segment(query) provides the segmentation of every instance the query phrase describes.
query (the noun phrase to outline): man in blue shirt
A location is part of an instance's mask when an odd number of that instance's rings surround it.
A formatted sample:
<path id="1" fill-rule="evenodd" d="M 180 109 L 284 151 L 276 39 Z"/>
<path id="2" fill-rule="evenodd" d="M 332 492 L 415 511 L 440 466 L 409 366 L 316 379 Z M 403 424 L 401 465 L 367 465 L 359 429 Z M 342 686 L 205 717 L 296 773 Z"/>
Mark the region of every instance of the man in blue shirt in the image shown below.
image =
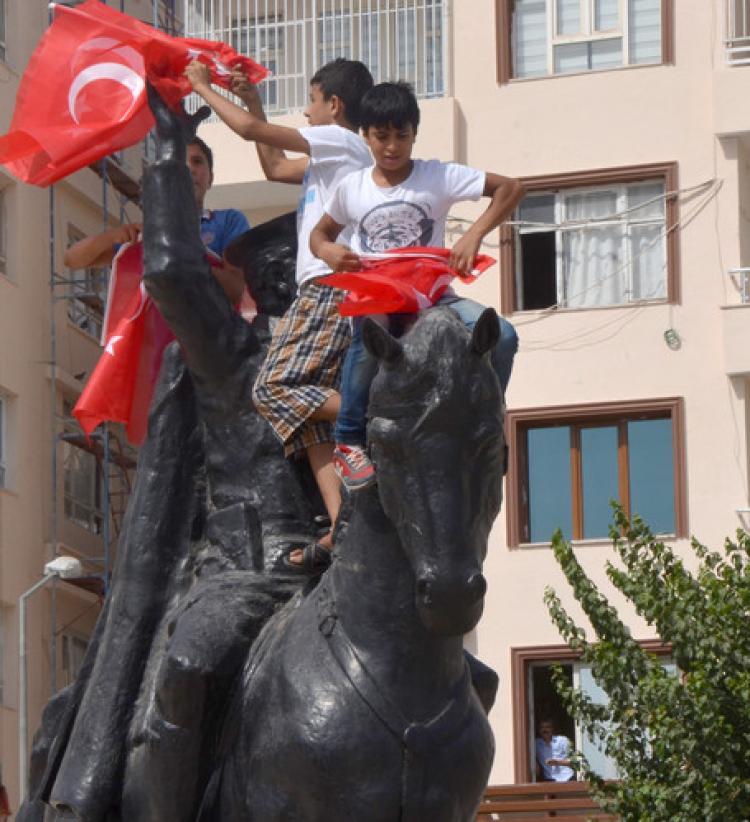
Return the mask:
<path id="1" fill-rule="evenodd" d="M 218 256 L 223 258 L 225 250 L 234 239 L 249 229 L 249 224 L 243 213 L 235 209 L 209 210 L 204 208 L 204 199 L 213 182 L 213 153 L 206 143 L 198 137 L 193 137 L 187 147 L 187 163 L 192 179 L 196 203 L 201 211 L 201 237 L 205 245 Z M 137 241 L 141 231 L 141 223 L 129 223 L 104 231 L 99 234 L 82 239 L 66 250 L 64 261 L 67 267 L 75 270 L 93 266 L 109 265 L 122 243 Z M 239 303 L 245 286 L 244 275 L 240 269 L 230 265 L 224 259 L 223 268 L 212 267 L 212 272 L 233 304 Z"/>

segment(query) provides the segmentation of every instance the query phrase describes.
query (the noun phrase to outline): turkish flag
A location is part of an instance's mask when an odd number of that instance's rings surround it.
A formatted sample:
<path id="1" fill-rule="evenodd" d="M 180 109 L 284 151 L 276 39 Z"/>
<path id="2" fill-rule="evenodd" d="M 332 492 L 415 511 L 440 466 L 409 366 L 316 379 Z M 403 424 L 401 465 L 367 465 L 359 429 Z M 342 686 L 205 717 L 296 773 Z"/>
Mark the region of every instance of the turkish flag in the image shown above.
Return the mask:
<path id="1" fill-rule="evenodd" d="M 112 262 L 101 341 L 104 350 L 72 412 L 88 437 L 104 421 L 125 423 L 128 440 L 135 445 L 143 443 L 147 430 L 148 415 L 165 348 L 175 337 L 143 286 L 143 245 L 140 241 L 121 246 Z M 206 258 L 213 268 L 224 268 L 223 259 L 206 247 Z M 250 323 L 255 314 L 249 316 L 242 310 L 243 317 Z M 244 294 L 239 308 L 246 309 Z"/>
<path id="2" fill-rule="evenodd" d="M 9 133 L 0 138 L 0 163 L 25 182 L 46 186 L 108 155 L 142 140 L 155 122 L 147 103 L 145 84 L 147 78 L 172 107 L 192 89 L 183 72 L 188 63 L 196 58 L 210 66 L 213 81 L 228 89 L 233 67 L 241 67 L 252 82 L 260 82 L 269 71 L 225 44 L 203 40 L 173 37 L 95 0 L 88 0 L 77 7 L 54 5 L 54 19 L 33 54 L 20 83 Z"/>
<path id="3" fill-rule="evenodd" d="M 127 312 L 117 324 L 107 340 L 105 348 L 80 397 L 72 411 L 88 437 L 100 423 L 106 420 L 124 423 L 127 427 L 128 439 L 135 444 L 141 443 L 145 431 L 145 425 L 137 430 L 131 423 L 132 412 L 136 389 L 147 315 L 156 309 L 139 289 L 127 307 Z"/>
<path id="4" fill-rule="evenodd" d="M 347 316 L 387 313 L 416 313 L 435 304 L 445 292 L 455 277 L 466 283 L 471 283 L 496 261 L 487 255 L 476 255 L 471 273 L 460 274 L 449 266 L 451 250 L 442 248 L 422 247 L 408 247 L 374 255 L 360 255 L 361 269 L 353 272 L 339 272 L 325 276 L 325 284 L 349 291 L 347 297 L 339 307 L 340 314 Z"/>

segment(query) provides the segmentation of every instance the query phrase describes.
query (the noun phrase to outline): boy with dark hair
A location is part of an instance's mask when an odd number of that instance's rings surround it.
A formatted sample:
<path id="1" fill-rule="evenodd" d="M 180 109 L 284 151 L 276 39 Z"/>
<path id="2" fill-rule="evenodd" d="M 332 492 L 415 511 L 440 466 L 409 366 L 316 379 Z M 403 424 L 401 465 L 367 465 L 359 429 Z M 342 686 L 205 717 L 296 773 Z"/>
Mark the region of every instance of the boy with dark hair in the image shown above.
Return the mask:
<path id="1" fill-rule="evenodd" d="M 411 159 L 420 117 L 417 101 L 410 87 L 404 83 L 380 83 L 362 99 L 360 116 L 363 135 L 374 156 L 375 166 L 353 172 L 342 181 L 325 205 L 325 213 L 309 238 L 312 251 L 334 271 L 358 270 L 361 255 L 414 246 L 442 247 L 448 210 L 457 202 L 489 197 L 490 205 L 451 249 L 450 266 L 460 272 L 469 272 L 484 237 L 509 217 L 524 194 L 520 181 L 457 164 Z M 361 321 L 355 321 L 353 337 L 342 371 L 341 403 L 335 433 L 334 466 L 349 490 L 367 487 L 375 480 L 374 469 L 366 453 L 366 412 L 370 386 L 378 364 L 362 344 Z M 491 358 L 504 392 L 507 387 L 518 342 L 514 327 L 501 318 L 501 336 Z M 485 307 L 448 289 L 437 304 L 450 306 L 471 330 Z"/>
<path id="2" fill-rule="evenodd" d="M 323 205 L 339 181 L 350 172 L 372 164 L 366 143 L 358 136 L 360 100 L 373 84 L 371 74 L 361 62 L 339 58 L 322 67 L 310 81 L 310 98 L 304 113 L 310 126 L 298 129 L 267 123 L 257 89 L 241 75 L 235 75 L 232 90 L 246 105 L 246 111 L 211 89 L 209 70 L 196 60 L 185 69 L 192 87 L 230 128 L 245 139 L 255 141 L 263 171 L 269 180 L 303 184 L 298 213 L 297 297 L 277 327 L 264 365 L 257 379 L 253 395 L 256 406 L 273 427 L 287 455 L 306 453 L 332 523 L 336 520 L 341 502 L 339 482 L 332 464 L 333 446 L 332 424 L 338 414 L 341 363 L 350 339 L 349 323 L 338 314 L 337 305 L 345 295 L 318 279 L 331 272 L 329 267 L 310 252 L 309 235 L 323 213 Z M 320 572 L 330 564 L 331 534 L 289 556 L 289 566 L 310 573 Z M 297 160 L 286 156 L 286 150 L 307 155 Z"/>
<path id="3" fill-rule="evenodd" d="M 213 152 L 201 138 L 195 136 L 188 141 L 186 162 L 190 171 L 196 203 L 200 212 L 200 229 L 202 242 L 221 258 L 231 242 L 251 227 L 243 213 L 235 209 L 221 209 L 209 210 L 204 207 L 204 199 L 213 182 Z M 90 266 L 110 265 L 121 244 L 137 241 L 143 227 L 138 222 L 115 227 L 82 239 L 66 250 L 64 261 L 66 266 L 72 269 L 80 269 Z M 245 288 L 245 279 L 242 271 L 225 260 L 222 268 L 212 267 L 213 274 L 233 304 L 239 303 Z"/>

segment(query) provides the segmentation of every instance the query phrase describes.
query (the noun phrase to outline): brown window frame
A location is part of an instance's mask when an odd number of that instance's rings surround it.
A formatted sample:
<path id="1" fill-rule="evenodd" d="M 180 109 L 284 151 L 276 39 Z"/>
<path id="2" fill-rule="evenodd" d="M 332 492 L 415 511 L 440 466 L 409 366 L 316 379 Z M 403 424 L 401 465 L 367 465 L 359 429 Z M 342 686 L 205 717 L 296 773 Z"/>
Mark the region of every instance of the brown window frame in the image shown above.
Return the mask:
<path id="1" fill-rule="evenodd" d="M 529 176 L 520 178 L 527 194 L 543 191 L 558 191 L 568 189 L 633 183 L 663 178 L 666 192 L 676 192 L 678 188 L 678 167 L 676 161 L 546 175 Z M 666 198 L 665 208 L 667 285 L 667 298 L 654 302 L 676 304 L 680 303 L 679 272 L 679 200 L 675 195 Z M 505 223 L 500 228 L 500 246 L 501 312 L 507 316 L 527 309 L 516 308 L 516 237 L 513 227 Z M 560 307 L 558 311 L 576 311 L 615 307 L 637 307 L 643 303 L 628 303 L 581 308 Z M 533 309 L 537 311 L 549 309 Z"/>
<path id="2" fill-rule="evenodd" d="M 512 56 L 512 6 L 515 0 L 495 0 L 496 10 L 496 58 L 497 82 L 501 85 L 506 84 L 513 80 L 525 80 L 530 79 L 539 80 L 573 76 L 570 74 L 554 74 L 542 75 L 531 78 L 514 78 L 512 74 L 513 61 Z M 614 69 L 601 69 L 585 73 L 599 73 L 603 71 L 642 68 L 650 68 L 667 65 L 673 65 L 675 61 L 674 22 L 674 0 L 662 0 L 662 25 L 661 29 L 662 41 L 662 61 L 658 63 L 619 67 Z"/>
<path id="3" fill-rule="evenodd" d="M 674 486 L 675 538 L 688 536 L 687 493 L 687 478 L 685 450 L 684 400 L 678 396 L 670 398 L 600 403 L 571 406 L 553 406 L 541 408 L 508 410 L 506 414 L 506 428 L 509 447 L 509 461 L 506 485 L 506 510 L 507 546 L 513 550 L 525 545 L 543 545 L 547 543 L 528 543 L 521 538 L 527 525 L 527 511 L 522 490 L 522 484 L 527 473 L 525 438 L 525 431 L 540 424 L 551 423 L 562 425 L 589 424 L 611 424 L 623 420 L 671 417 L 672 427 Z M 579 529 L 582 522 L 582 499 L 573 488 L 573 517 L 574 529 Z M 625 457 L 620 448 L 620 478 L 621 500 L 629 509 L 629 498 L 622 466 Z M 580 481 L 580 463 L 574 457 L 571 478 L 571 484 Z"/>
<path id="4" fill-rule="evenodd" d="M 541 646 L 511 647 L 511 682 L 514 782 L 518 784 L 531 783 L 533 779 L 529 764 L 530 741 L 528 730 L 529 703 L 527 687 L 529 667 L 532 663 L 545 662 L 552 664 L 556 662 L 574 662 L 580 659 L 581 655 L 580 651 L 575 651 L 566 645 L 539 645 Z M 669 656 L 672 652 L 672 646 L 658 639 L 638 640 L 639 645 L 645 650 L 660 656 Z"/>

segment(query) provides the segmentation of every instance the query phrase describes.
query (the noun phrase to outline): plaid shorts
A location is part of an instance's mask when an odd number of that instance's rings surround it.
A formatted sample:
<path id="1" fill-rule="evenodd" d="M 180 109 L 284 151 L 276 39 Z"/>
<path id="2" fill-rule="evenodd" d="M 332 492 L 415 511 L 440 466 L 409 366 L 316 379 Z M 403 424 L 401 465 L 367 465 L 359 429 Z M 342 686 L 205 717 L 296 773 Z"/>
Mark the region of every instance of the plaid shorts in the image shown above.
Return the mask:
<path id="1" fill-rule="evenodd" d="M 330 423 L 309 421 L 309 416 L 339 389 L 342 363 L 351 337 L 350 325 L 347 319 L 340 316 L 337 306 L 345 296 L 346 292 L 308 280 L 300 286 L 298 295 L 276 327 L 267 355 L 254 385 L 253 399 L 258 410 L 268 421 L 281 441 L 287 456 L 302 451 L 311 445 L 333 441 L 333 428 Z"/>

